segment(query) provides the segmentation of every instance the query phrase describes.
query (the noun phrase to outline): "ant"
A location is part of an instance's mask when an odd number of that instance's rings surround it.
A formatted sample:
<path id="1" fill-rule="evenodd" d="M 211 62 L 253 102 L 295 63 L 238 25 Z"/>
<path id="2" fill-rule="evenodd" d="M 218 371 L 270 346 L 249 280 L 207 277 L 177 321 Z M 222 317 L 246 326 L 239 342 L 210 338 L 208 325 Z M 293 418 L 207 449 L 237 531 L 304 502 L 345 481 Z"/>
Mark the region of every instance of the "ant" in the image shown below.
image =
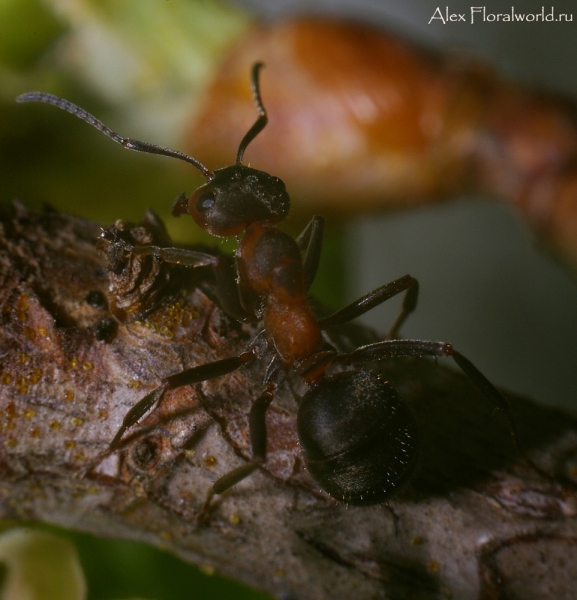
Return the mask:
<path id="1" fill-rule="evenodd" d="M 189 214 L 202 229 L 217 237 L 237 236 L 238 243 L 234 267 L 226 258 L 181 248 L 131 245 L 106 230 L 101 236 L 130 254 L 151 256 L 189 267 L 211 266 L 214 271 L 218 297 L 225 312 L 239 321 L 260 324 L 261 329 L 240 355 L 183 370 L 167 377 L 129 411 L 107 449 L 96 458 L 94 465 L 120 447 L 125 432 L 162 399 L 167 391 L 224 376 L 256 360 L 270 359 L 264 378 L 264 392 L 253 402 L 249 415 L 251 460 L 220 477 L 210 489 L 201 513 L 206 516 L 213 496 L 222 494 L 266 463 L 267 435 L 265 416 L 278 388 L 292 370 L 301 377 L 308 389 L 300 401 L 297 416 L 298 438 L 306 466 L 320 487 L 335 499 L 357 506 L 385 503 L 412 476 L 419 454 L 419 431 L 412 412 L 393 387 L 376 374 L 358 366 L 395 357 L 451 357 L 475 386 L 505 414 L 517 451 L 540 472 L 522 452 L 516 427 L 506 399 L 469 360 L 446 342 L 397 339 L 398 330 L 417 304 L 418 282 L 408 274 L 378 288 L 327 317 L 317 319 L 306 295 L 315 277 L 321 253 L 324 218 L 315 215 L 296 240 L 276 226 L 289 214 L 290 200 L 284 184 L 279 178 L 241 164 L 246 148 L 269 122 L 259 89 L 259 73 L 263 63 L 255 63 L 251 75 L 253 95 L 259 117 L 241 140 L 234 165 L 211 171 L 194 158 L 178 151 L 120 136 L 90 114 L 70 102 L 47 93 L 33 92 L 19 96 L 17 102 L 37 101 L 52 104 L 84 120 L 127 149 L 185 160 L 199 170 L 207 181 L 187 198 L 183 193 L 173 204 L 172 215 Z M 338 353 L 322 332 L 352 320 L 404 291 L 402 310 L 384 340 L 361 346 L 349 353 Z M 326 372 L 333 364 L 341 370 L 329 376 Z"/>

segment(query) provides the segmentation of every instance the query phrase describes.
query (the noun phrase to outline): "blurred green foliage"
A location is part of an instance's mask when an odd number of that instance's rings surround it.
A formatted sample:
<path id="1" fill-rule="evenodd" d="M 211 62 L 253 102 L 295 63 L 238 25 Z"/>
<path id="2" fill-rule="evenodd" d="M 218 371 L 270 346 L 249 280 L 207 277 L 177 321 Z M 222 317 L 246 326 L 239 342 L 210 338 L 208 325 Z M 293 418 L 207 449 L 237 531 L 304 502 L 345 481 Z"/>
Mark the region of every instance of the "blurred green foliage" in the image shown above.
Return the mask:
<path id="1" fill-rule="evenodd" d="M 141 543 L 118 540 L 111 541 L 80 533 L 66 533 L 76 544 L 88 583 L 88 600 L 108 600 L 137 597 L 153 600 L 204 600 L 230 598 L 236 600 L 268 600 L 270 597 L 240 584 L 221 577 L 205 574 L 198 568 L 185 563 L 171 554 Z"/>
<path id="2" fill-rule="evenodd" d="M 41 0 L 1 0 L 0 5 L 0 64 L 5 68 L 15 70 L 26 70 L 34 67 L 48 47 L 66 30 L 66 26 L 53 14 Z"/>
<path id="3" fill-rule="evenodd" d="M 171 554 L 141 543 L 118 540 L 108 540 L 43 524 L 30 526 L 40 531 L 49 531 L 72 542 L 77 550 L 88 585 L 88 593 L 87 600 L 117 600 L 137 597 L 148 600 L 171 600 L 194 599 L 205 600 L 227 598 L 238 600 L 268 600 L 270 597 L 240 584 L 220 577 L 206 574 L 199 569 L 183 562 Z M 0 530 L 6 530 L 20 524 L 10 522 L 0 523 Z"/>

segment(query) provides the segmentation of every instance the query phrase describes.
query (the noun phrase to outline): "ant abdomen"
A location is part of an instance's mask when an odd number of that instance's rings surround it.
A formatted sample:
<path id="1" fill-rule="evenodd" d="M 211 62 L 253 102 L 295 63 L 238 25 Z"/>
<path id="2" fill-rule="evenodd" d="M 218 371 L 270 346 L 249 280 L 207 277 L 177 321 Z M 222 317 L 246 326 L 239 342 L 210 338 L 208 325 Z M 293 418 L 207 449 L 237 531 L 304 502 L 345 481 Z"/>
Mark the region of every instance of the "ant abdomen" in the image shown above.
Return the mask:
<path id="1" fill-rule="evenodd" d="M 353 505 L 366 505 L 382 503 L 397 492 L 399 488 L 412 474 L 419 455 L 419 440 L 417 424 L 411 411 L 392 386 L 373 373 L 363 370 L 342 372 L 324 379 L 321 384 L 312 388 L 304 395 L 299 408 L 297 419 L 299 440 L 308 470 L 324 490 L 337 499 Z"/>

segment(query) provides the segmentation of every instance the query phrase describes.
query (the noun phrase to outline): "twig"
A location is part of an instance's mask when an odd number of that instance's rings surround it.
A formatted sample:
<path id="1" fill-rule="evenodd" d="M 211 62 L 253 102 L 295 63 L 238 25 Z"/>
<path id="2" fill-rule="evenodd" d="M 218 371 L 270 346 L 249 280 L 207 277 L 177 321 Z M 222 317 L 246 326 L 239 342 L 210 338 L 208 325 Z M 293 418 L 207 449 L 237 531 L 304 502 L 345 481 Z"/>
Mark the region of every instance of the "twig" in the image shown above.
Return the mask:
<path id="1" fill-rule="evenodd" d="M 413 409 L 421 429 L 422 451 L 419 468 L 410 485 L 386 506 L 352 509 L 325 496 L 304 469 L 296 439 L 295 418 L 300 383 L 293 379 L 284 385 L 268 416 L 269 448 L 267 465 L 217 500 L 208 524 L 196 528 L 195 519 L 212 481 L 248 457 L 247 415 L 251 403 L 262 390 L 262 365 L 242 369 L 229 376 L 169 393 L 157 409 L 129 432 L 123 447 L 82 478 L 77 476 L 87 462 L 108 446 L 128 409 L 164 376 L 187 367 L 238 354 L 256 331 L 225 316 L 216 305 L 209 271 L 168 268 L 151 258 L 130 260 L 110 249 L 94 247 L 100 231 L 96 224 L 56 213 L 33 214 L 19 204 L 1 208 L 0 267 L 0 412 L 0 517 L 38 519 L 105 536 L 128 538 L 162 546 L 191 562 L 204 565 L 279 597 L 303 600 L 402 598 L 570 598 L 577 575 L 577 419 L 510 396 L 522 442 L 533 459 L 554 478 L 546 481 L 515 455 L 508 426 L 464 376 L 425 360 L 398 360 L 379 367 Z M 166 236 L 161 224 L 150 214 L 141 228 L 126 225 L 126 236 L 144 240 Z M 335 335 L 335 343 L 344 349 L 374 339 L 372 332 L 351 326 Z"/>

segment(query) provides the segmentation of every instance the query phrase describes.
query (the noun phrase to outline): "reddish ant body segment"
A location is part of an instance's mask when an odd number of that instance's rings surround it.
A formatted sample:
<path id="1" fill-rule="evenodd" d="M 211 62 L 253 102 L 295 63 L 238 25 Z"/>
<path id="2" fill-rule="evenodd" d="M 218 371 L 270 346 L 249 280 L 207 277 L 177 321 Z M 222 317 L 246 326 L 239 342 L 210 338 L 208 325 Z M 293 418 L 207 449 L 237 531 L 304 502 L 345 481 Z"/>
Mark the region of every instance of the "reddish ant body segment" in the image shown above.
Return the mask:
<path id="1" fill-rule="evenodd" d="M 211 266 L 215 272 L 218 297 L 224 310 L 238 321 L 262 323 L 262 330 L 240 355 L 188 369 L 164 378 L 158 387 L 141 399 L 126 415 L 121 426 L 107 449 L 91 465 L 120 448 L 124 434 L 170 390 L 226 375 L 261 357 L 273 355 L 264 379 L 264 392 L 253 402 L 249 417 L 252 459 L 218 479 L 210 491 L 201 514 L 206 516 L 212 497 L 234 486 L 266 461 L 266 413 L 279 386 L 292 369 L 301 376 L 309 389 L 300 401 L 297 417 L 299 441 L 307 467 L 320 486 L 334 498 L 357 506 L 386 502 L 412 474 L 419 454 L 419 429 L 409 408 L 392 386 L 370 371 L 355 368 L 330 375 L 325 374 L 332 364 L 356 367 L 365 363 L 396 357 L 452 357 L 477 388 L 505 414 L 516 448 L 521 453 L 517 431 L 505 398 L 467 359 L 445 342 L 395 339 L 403 322 L 416 307 L 419 283 L 408 274 L 371 292 L 328 317 L 317 320 L 306 295 L 319 265 L 324 218 L 315 216 L 296 240 L 276 227 L 289 213 L 290 200 L 281 179 L 241 164 L 246 148 L 268 122 L 259 91 L 259 72 L 262 65 L 257 62 L 252 68 L 252 86 L 259 117 L 240 143 L 235 164 L 212 172 L 192 157 L 173 150 L 122 137 L 77 106 L 49 94 L 34 92 L 19 96 L 18 102 L 38 101 L 53 104 L 86 121 L 128 149 L 182 159 L 196 167 L 208 180 L 188 198 L 182 195 L 173 203 L 173 215 L 189 214 L 202 229 L 217 237 L 241 236 L 236 253 L 236 271 L 225 259 L 205 253 L 176 248 L 130 245 L 108 231 L 101 234 L 113 244 L 131 253 L 157 256 L 167 262 L 193 267 Z M 348 354 L 340 354 L 324 340 L 323 331 L 352 320 L 403 291 L 405 295 L 400 315 L 388 332 L 388 339 L 360 347 Z"/>

